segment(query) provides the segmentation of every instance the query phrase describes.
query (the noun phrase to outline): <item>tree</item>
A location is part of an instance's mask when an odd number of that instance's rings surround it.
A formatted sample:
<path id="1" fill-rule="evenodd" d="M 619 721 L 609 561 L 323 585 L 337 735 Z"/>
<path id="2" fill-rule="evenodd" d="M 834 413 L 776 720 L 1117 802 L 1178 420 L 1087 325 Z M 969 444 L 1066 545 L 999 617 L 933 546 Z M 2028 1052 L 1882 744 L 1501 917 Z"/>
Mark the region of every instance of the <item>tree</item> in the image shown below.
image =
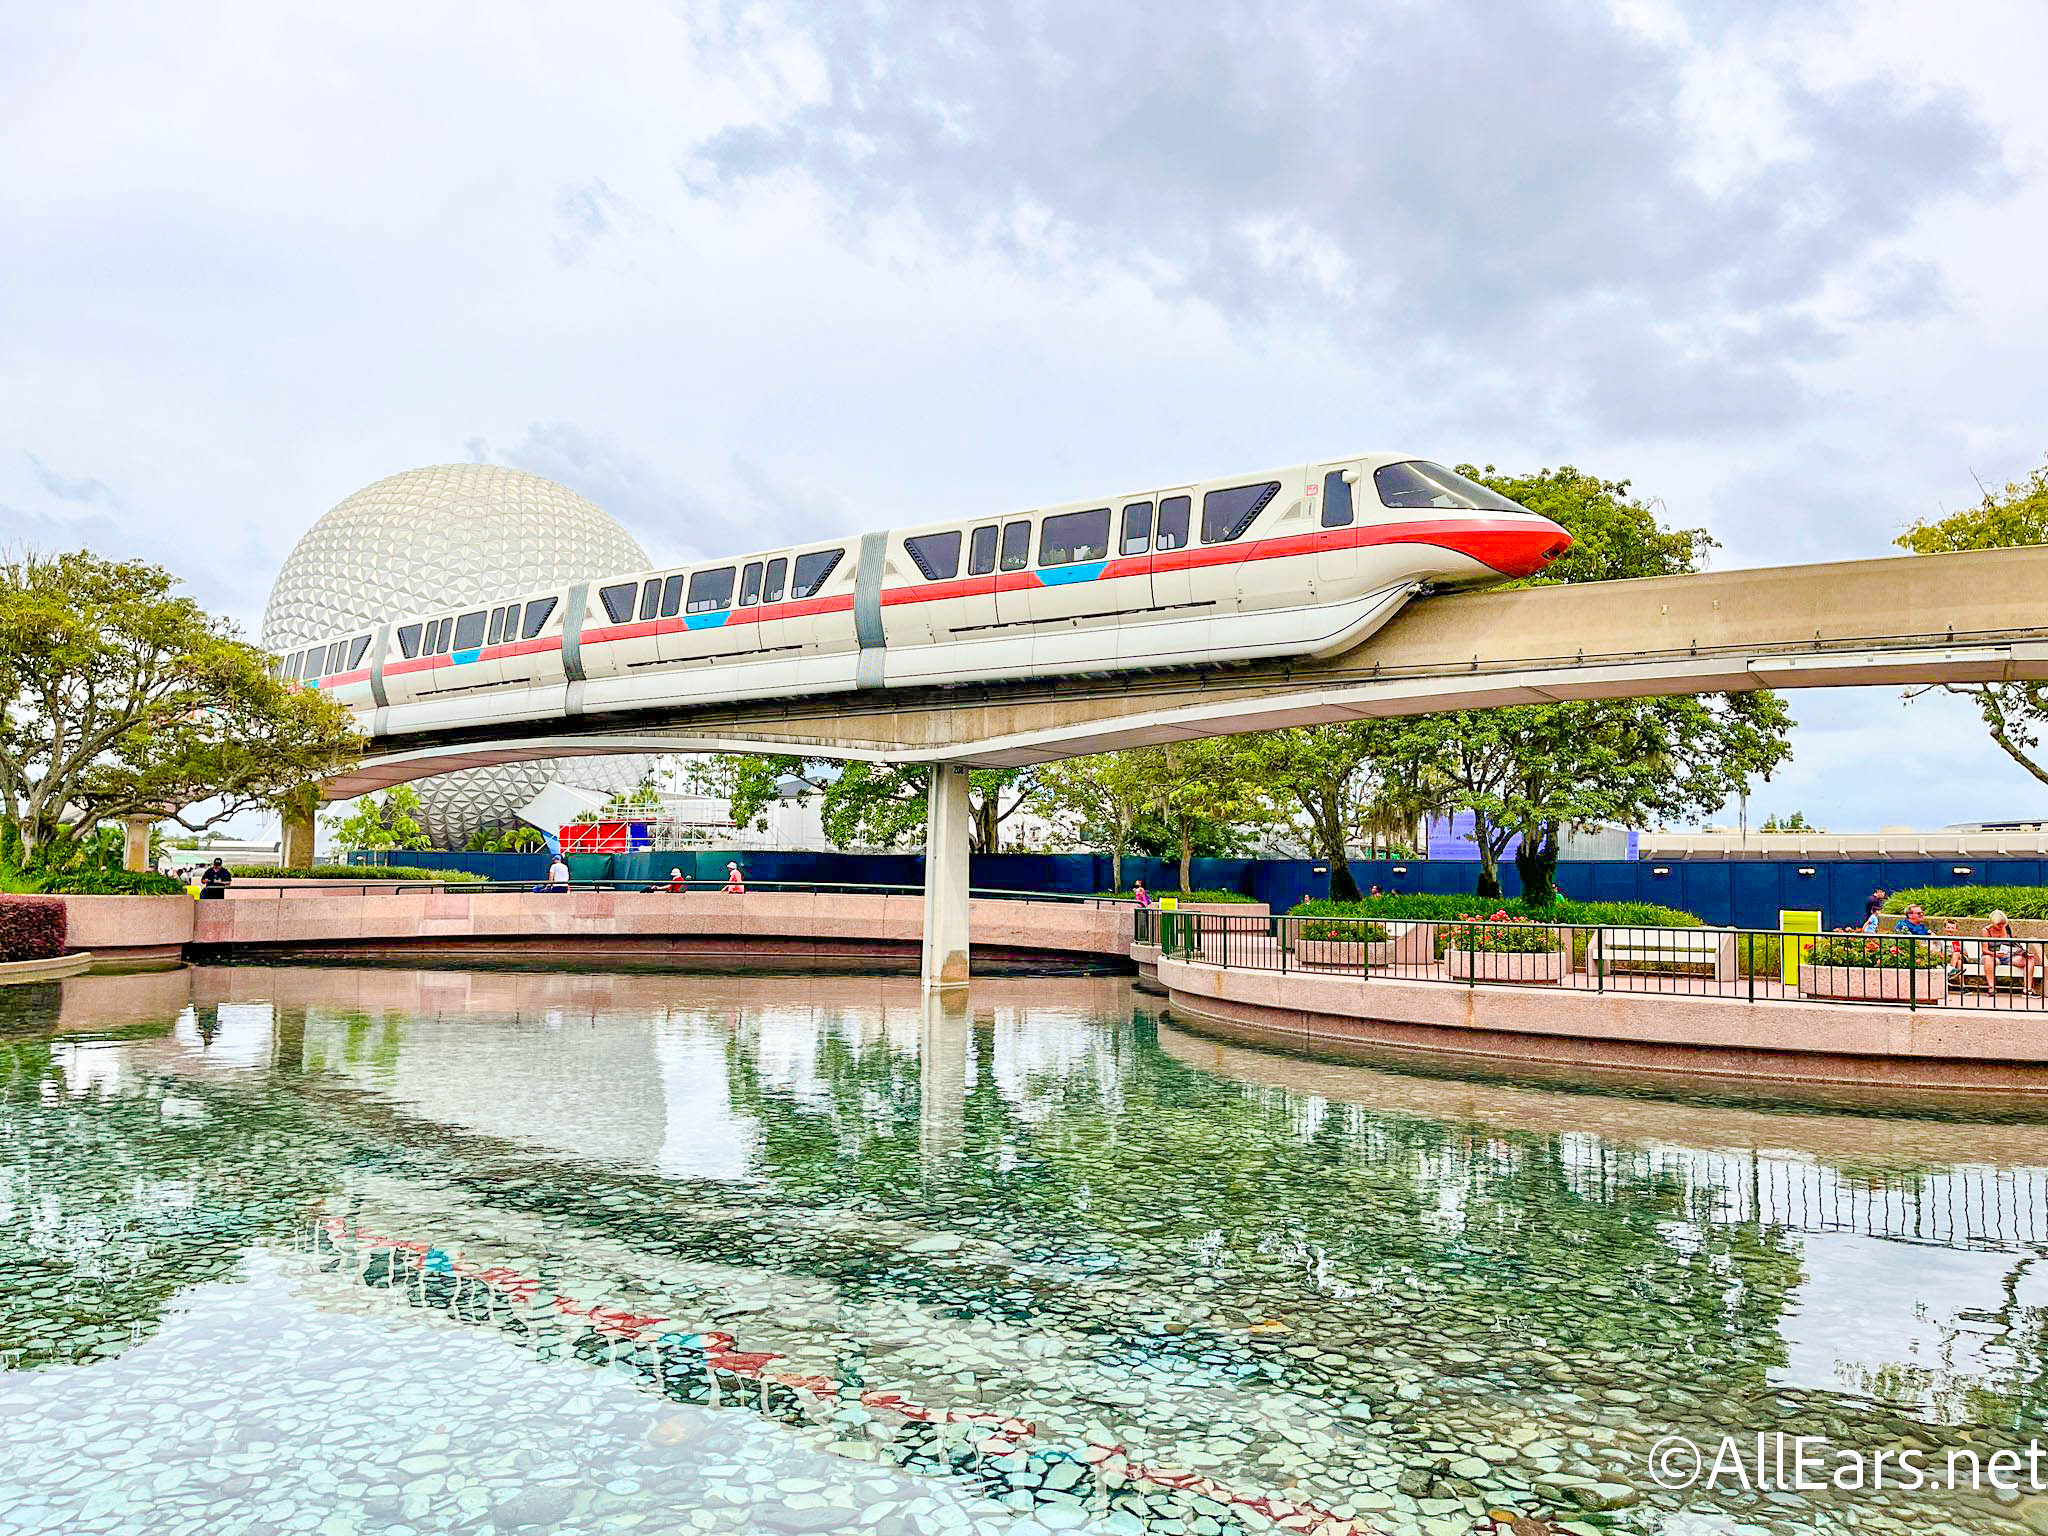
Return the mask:
<path id="1" fill-rule="evenodd" d="M 1153 750 L 1158 755 L 1149 759 L 1151 788 L 1148 798 L 1172 841 L 1178 865 L 1178 888 L 1182 893 L 1191 890 L 1191 864 L 1200 835 L 1214 826 L 1249 827 L 1272 822 L 1272 803 L 1259 774 L 1257 758 L 1241 736 L 1172 743 Z"/>
<path id="2" fill-rule="evenodd" d="M 1139 821 L 1150 803 L 1158 753 L 1156 749 L 1111 753 L 1051 763 L 1038 770 L 1034 799 L 1040 812 L 1056 824 L 1070 819 L 1085 846 L 1108 848 L 1112 862 L 1112 889 L 1123 889 L 1123 861 L 1132 846 Z"/>
<path id="3" fill-rule="evenodd" d="M 1332 897 L 1354 901 L 1362 895 L 1349 867 L 1349 851 L 1355 845 L 1408 839 L 1417 820 L 1431 808 L 1432 800 L 1421 777 L 1400 773 L 1401 759 L 1392 749 L 1397 733 L 1383 721 L 1354 721 L 1288 729 L 1243 738 L 1249 766 L 1280 816 L 1305 823 L 1311 849 L 1330 865 Z"/>
<path id="4" fill-rule="evenodd" d="M 1794 811 L 1788 817 L 1781 819 L 1774 814 L 1763 823 L 1759 830 L 1763 833 L 1794 833 L 1801 832 L 1824 834 L 1826 829 L 1809 823 L 1801 811 Z"/>
<path id="5" fill-rule="evenodd" d="M 690 784 L 697 792 L 726 800 L 733 823 L 765 831 L 767 807 L 780 797 L 782 781 L 793 778 L 821 796 L 823 830 L 837 848 L 922 846 L 928 806 L 929 769 L 923 765 L 890 765 L 776 754 L 715 756 L 703 759 L 691 769 Z M 969 818 L 970 852 L 999 852 L 1002 826 L 1030 801 L 1036 787 L 1036 768 L 973 770 L 970 775 Z"/>
<path id="6" fill-rule="evenodd" d="M 100 821 L 139 815 L 170 819 L 195 832 L 353 765 L 363 745 L 348 714 L 330 699 L 272 678 L 268 655 L 238 639 L 234 627 L 173 592 L 175 579 L 162 568 L 137 561 L 115 562 L 80 551 L 55 555 L 31 553 L 0 560 L 0 805 L 26 863 L 38 863 Z"/>
<path id="7" fill-rule="evenodd" d="M 1499 862 L 1518 836 L 1517 865 L 1527 899 L 1540 903 L 1552 897 L 1561 833 L 1567 825 L 1605 821 L 1639 824 L 1653 817 L 1674 818 L 1712 810 L 1756 775 L 1767 777 L 1789 754 L 1790 715 L 1776 694 L 1755 693 L 1583 702 L 1453 712 L 1393 722 L 1382 741 L 1392 760 L 1388 777 L 1413 786 L 1432 784 L 1443 808 L 1471 812 L 1480 862 L 1479 895 L 1500 896 Z M 1519 477 L 1463 466 L 1463 471 L 1560 523 L 1574 535 L 1576 546 L 1531 584 L 1659 576 L 1694 571 L 1715 543 L 1702 529 L 1664 529 L 1653 506 L 1632 496 L 1628 481 L 1605 481 L 1568 466 Z"/>
<path id="8" fill-rule="evenodd" d="M 1977 505 L 1936 520 L 1916 522 L 1895 540 L 1899 546 L 1917 554 L 1993 549 L 2048 543 L 2048 464 L 1997 490 L 1985 487 Z M 2048 685 L 2037 681 L 1996 683 L 1949 683 L 1937 685 L 1944 691 L 1973 699 L 1995 744 L 2038 781 L 2048 784 L 2048 767 L 2040 752 L 2044 726 L 2048 726 Z M 1930 690 L 1909 690 L 1908 699 Z"/>
<path id="9" fill-rule="evenodd" d="M 348 815 L 323 818 L 328 831 L 339 846 L 350 851 L 422 850 L 432 846 L 421 818 L 423 807 L 415 787 L 402 783 L 385 792 L 366 796 L 355 801 Z"/>

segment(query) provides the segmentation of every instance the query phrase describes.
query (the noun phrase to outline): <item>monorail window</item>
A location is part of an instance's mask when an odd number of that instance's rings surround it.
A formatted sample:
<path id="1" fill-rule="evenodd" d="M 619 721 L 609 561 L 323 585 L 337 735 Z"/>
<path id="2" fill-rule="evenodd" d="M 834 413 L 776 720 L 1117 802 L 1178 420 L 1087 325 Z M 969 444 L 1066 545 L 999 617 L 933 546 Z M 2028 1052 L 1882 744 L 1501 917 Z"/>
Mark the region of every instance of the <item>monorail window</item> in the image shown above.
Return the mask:
<path id="1" fill-rule="evenodd" d="M 962 533 L 956 530 L 907 538 L 904 546 L 927 581 L 954 579 L 958 571 L 962 540 Z"/>
<path id="2" fill-rule="evenodd" d="M 505 617 L 505 609 L 500 607 L 491 609 L 489 627 L 485 641 L 485 645 L 495 645 L 501 642 L 504 633 Z"/>
<path id="3" fill-rule="evenodd" d="M 600 592 L 600 598 L 609 617 L 613 623 L 623 623 L 631 619 L 637 590 L 636 583 L 623 583 L 604 587 Z"/>
<path id="4" fill-rule="evenodd" d="M 396 632 L 403 657 L 409 659 L 418 656 L 422 628 L 422 624 L 401 625 Z"/>
<path id="5" fill-rule="evenodd" d="M 304 675 L 308 679 L 318 679 L 324 675 L 326 651 L 324 647 L 316 647 L 308 652 L 308 659 Z"/>
<path id="6" fill-rule="evenodd" d="M 1024 569 L 1029 561 L 1031 523 L 1027 520 L 1018 520 L 1003 525 L 999 568 L 1006 572 Z"/>
<path id="7" fill-rule="evenodd" d="M 454 619 L 444 617 L 439 622 L 436 646 L 436 654 L 447 654 L 451 648 L 451 641 L 454 625 Z"/>
<path id="8" fill-rule="evenodd" d="M 352 642 L 348 662 L 349 669 L 353 670 L 360 667 L 373 637 L 365 635 L 357 638 Z"/>
<path id="9" fill-rule="evenodd" d="M 547 622 L 557 604 L 557 599 L 549 597 L 531 601 L 526 606 L 523 624 L 523 637 L 527 639 L 535 638 Z"/>
<path id="10" fill-rule="evenodd" d="M 761 562 L 748 562 L 742 571 L 739 605 L 743 607 L 756 605 L 760 600 L 763 566 Z"/>
<path id="11" fill-rule="evenodd" d="M 687 612 L 691 614 L 707 613 L 730 608 L 735 572 L 734 566 L 695 572 L 689 579 Z"/>
<path id="12" fill-rule="evenodd" d="M 1157 535 L 1155 548 L 1162 551 L 1182 548 L 1187 546 L 1191 508 L 1191 497 L 1183 495 L 1162 498 L 1159 504 Z"/>
<path id="13" fill-rule="evenodd" d="M 639 606 L 639 617 L 642 621 L 653 619 L 657 615 L 662 584 L 661 578 L 647 578 L 641 590 Z"/>
<path id="14" fill-rule="evenodd" d="M 1321 525 L 1326 528 L 1350 526 L 1354 519 L 1352 485 L 1345 477 L 1345 471 L 1330 471 L 1325 477 L 1322 490 Z"/>
<path id="15" fill-rule="evenodd" d="M 683 597 L 683 578 L 681 573 L 667 577 L 663 584 L 660 613 L 663 618 L 676 616 L 681 609 Z"/>
<path id="16" fill-rule="evenodd" d="M 460 616 L 455 623 L 454 649 L 463 651 L 474 650 L 483 646 L 486 630 L 487 612 L 475 611 Z"/>
<path id="17" fill-rule="evenodd" d="M 787 569 L 787 558 L 777 558 L 769 561 L 766 572 L 762 596 L 763 603 L 776 603 L 782 599 Z"/>
<path id="18" fill-rule="evenodd" d="M 1528 509 L 1475 481 L 1435 463 L 1424 461 L 1408 461 L 1379 467 L 1373 475 L 1382 505 L 1392 508 L 1421 508 L 1523 512 Z"/>
<path id="19" fill-rule="evenodd" d="M 1047 517 L 1041 526 L 1039 542 L 1039 566 L 1044 567 L 1104 559 L 1107 555 L 1111 515 L 1109 507 Z"/>
<path id="20" fill-rule="evenodd" d="M 1126 504 L 1122 512 L 1121 553 L 1127 556 L 1147 554 L 1151 546 L 1153 508 L 1150 501 Z"/>
<path id="21" fill-rule="evenodd" d="M 804 599 L 812 596 L 819 590 L 844 556 L 843 548 L 806 554 L 796 558 L 793 581 L 790 594 L 793 599 Z"/>
<path id="22" fill-rule="evenodd" d="M 343 670 L 341 664 L 346 642 L 337 641 L 329 645 L 326 660 L 326 672 L 333 675 Z"/>
<path id="23" fill-rule="evenodd" d="M 1265 482 L 1207 492 L 1203 497 L 1202 534 L 1204 544 L 1234 541 L 1246 531 L 1259 514 L 1278 494 L 1280 482 Z"/>
<path id="24" fill-rule="evenodd" d="M 998 529 L 993 525 L 972 530 L 969 563 L 969 576 L 977 576 L 989 574 L 995 569 L 998 537 Z"/>

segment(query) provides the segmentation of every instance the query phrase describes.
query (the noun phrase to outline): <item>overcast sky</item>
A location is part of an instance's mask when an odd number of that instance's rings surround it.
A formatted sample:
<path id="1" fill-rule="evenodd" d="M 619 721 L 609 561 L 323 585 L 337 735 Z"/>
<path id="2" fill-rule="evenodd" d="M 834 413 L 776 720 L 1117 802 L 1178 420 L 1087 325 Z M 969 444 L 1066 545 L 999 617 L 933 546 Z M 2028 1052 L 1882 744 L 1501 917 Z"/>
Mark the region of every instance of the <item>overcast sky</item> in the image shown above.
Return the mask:
<path id="1" fill-rule="evenodd" d="M 1719 567 L 1886 554 L 1898 528 L 2027 471 L 2048 452 L 2048 120 L 2039 79 L 2048 15 L 2040 0 L 1799 4 L 1462 0 L 1229 6 L 580 4 L 74 4 L 11 7 L 0 62 L 0 538 L 158 558 L 254 631 L 272 575 L 303 528 L 356 487 L 411 465 L 483 457 L 546 473 L 598 501 L 660 558 L 956 515 L 1381 447 L 1520 470 L 1566 463 L 1621 479 L 1722 540 Z M 2048 795 L 1988 745 L 1968 706 L 1881 691 L 1795 695 L 1795 762 L 1751 801 L 1843 829 L 2048 813 Z"/>

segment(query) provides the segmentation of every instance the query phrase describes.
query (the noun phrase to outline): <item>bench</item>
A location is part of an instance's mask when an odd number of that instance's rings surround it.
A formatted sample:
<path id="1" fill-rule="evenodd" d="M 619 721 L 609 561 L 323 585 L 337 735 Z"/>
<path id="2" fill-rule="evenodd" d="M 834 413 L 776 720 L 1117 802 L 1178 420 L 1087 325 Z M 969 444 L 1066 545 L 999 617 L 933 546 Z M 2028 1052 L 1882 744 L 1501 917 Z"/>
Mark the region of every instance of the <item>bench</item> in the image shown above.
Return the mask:
<path id="1" fill-rule="evenodd" d="M 1983 949 L 1985 941 L 1978 939 L 1954 940 L 1951 984 L 1961 987 L 1984 987 Z M 1992 991 L 2008 985 L 2022 990 L 2030 979 L 2010 958 L 2000 958 L 1993 967 Z M 2048 967 L 2042 963 L 2048 953 L 2037 943 L 2023 946 L 2032 950 L 2036 963 L 2032 968 L 2033 976 L 2044 978 L 2041 984 L 2048 988 Z M 1993 945 L 2021 947 L 2025 941 L 2011 940 L 1992 940 Z"/>
<path id="2" fill-rule="evenodd" d="M 1736 975 L 1735 935 L 1719 929 L 1598 929 L 1589 945 L 1586 963 L 1588 975 L 1612 974 L 1620 970 L 1651 966 L 1703 968 L 1716 981 Z"/>

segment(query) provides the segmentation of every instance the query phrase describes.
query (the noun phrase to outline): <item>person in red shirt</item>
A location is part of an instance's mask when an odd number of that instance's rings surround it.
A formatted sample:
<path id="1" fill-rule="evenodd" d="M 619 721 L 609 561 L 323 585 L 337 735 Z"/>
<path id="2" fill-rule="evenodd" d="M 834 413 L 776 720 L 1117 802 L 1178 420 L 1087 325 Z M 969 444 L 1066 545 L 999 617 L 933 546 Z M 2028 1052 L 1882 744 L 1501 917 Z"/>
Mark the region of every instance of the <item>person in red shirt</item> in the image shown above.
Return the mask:
<path id="1" fill-rule="evenodd" d="M 745 888 L 743 877 L 740 867 L 736 862 L 728 862 L 728 880 L 722 889 L 722 893 L 743 893 Z"/>

